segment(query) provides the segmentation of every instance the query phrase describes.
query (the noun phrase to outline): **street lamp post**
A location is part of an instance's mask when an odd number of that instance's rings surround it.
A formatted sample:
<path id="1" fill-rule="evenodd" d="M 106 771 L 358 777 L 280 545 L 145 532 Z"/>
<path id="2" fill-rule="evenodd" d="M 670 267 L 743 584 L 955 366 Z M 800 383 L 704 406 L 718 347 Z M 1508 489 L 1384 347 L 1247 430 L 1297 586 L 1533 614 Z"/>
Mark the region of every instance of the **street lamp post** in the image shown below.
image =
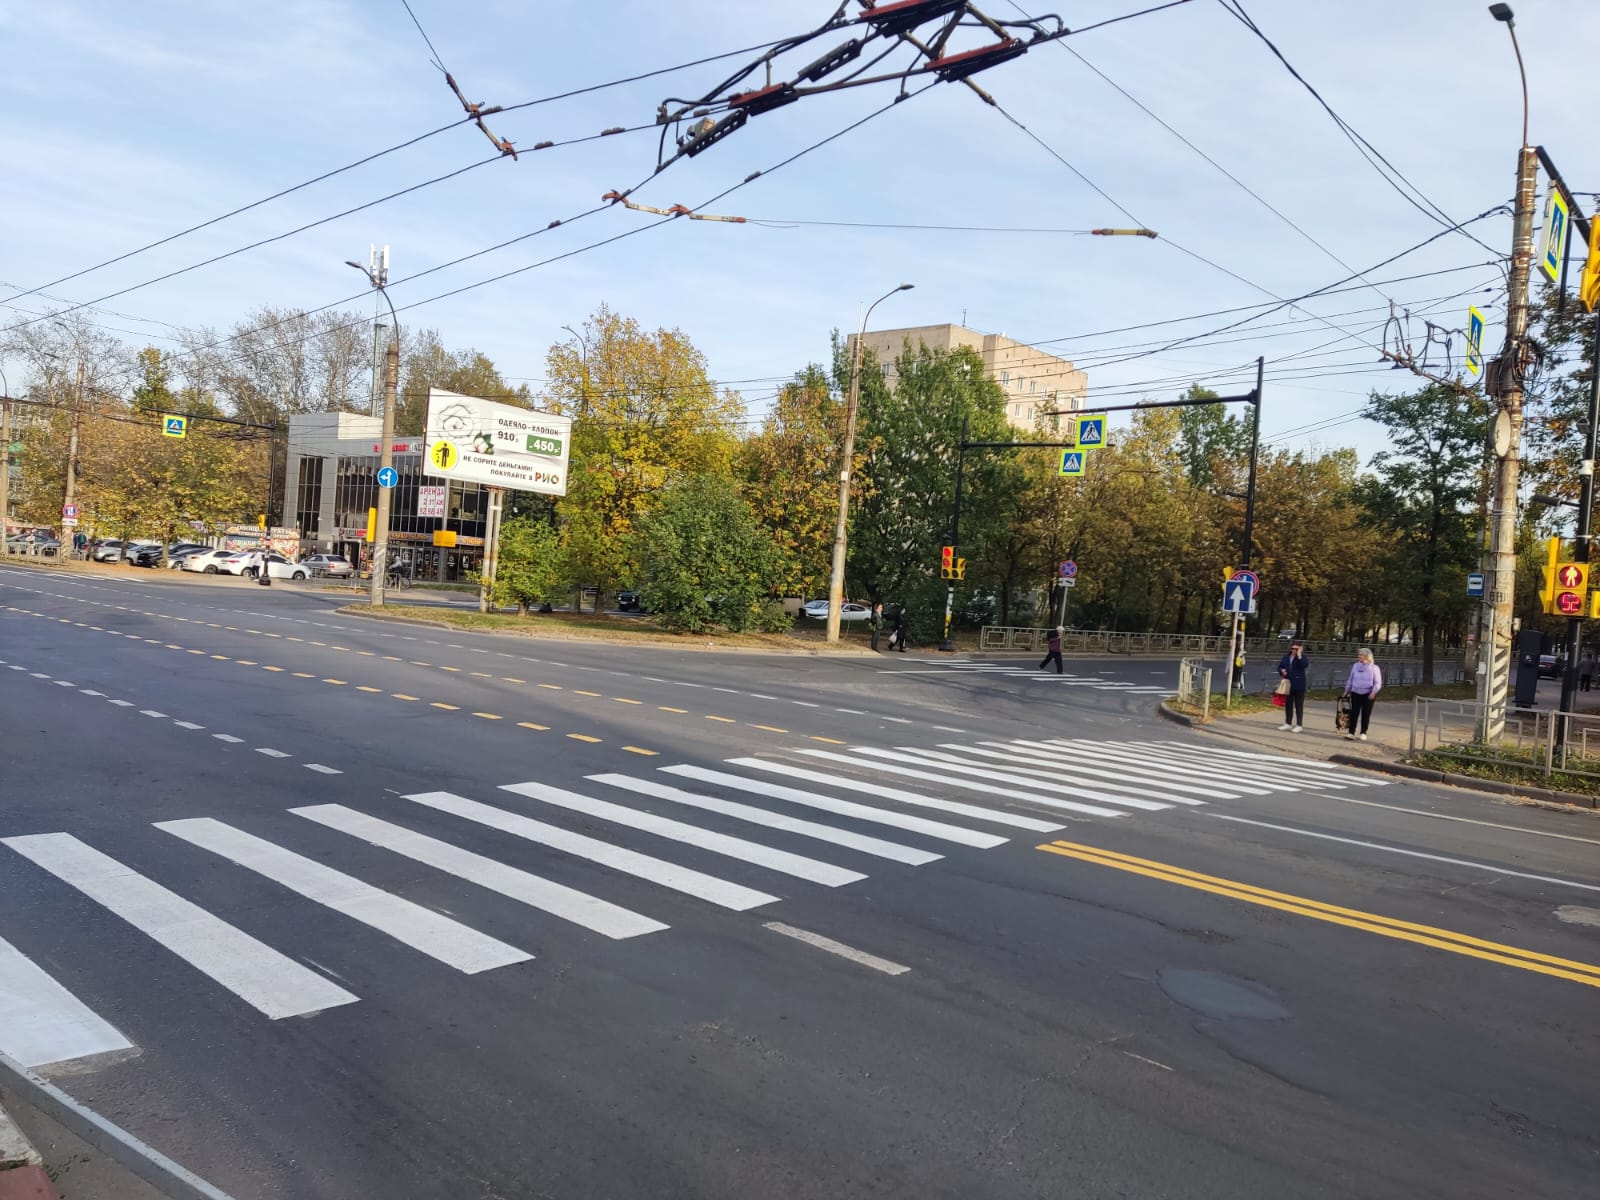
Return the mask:
<path id="1" fill-rule="evenodd" d="M 847 521 L 850 483 L 859 397 L 860 368 L 865 330 L 872 311 L 882 301 L 899 292 L 913 289 L 914 284 L 902 283 L 870 304 L 864 315 L 852 350 L 849 391 L 846 416 L 846 425 L 840 469 L 838 506 L 829 585 L 829 604 L 826 628 L 826 641 L 833 643 L 839 642 L 847 541 Z"/>
<path id="2" fill-rule="evenodd" d="M 346 260 L 346 264 L 363 273 L 389 306 L 391 313 L 393 335 L 385 355 L 385 399 L 380 440 L 380 473 L 392 467 L 395 414 L 397 403 L 399 344 L 400 332 L 397 314 L 386 291 L 387 277 L 387 248 L 385 248 L 383 266 L 379 268 L 365 267 L 352 260 Z M 370 593 L 370 603 L 374 608 L 384 605 L 384 587 L 393 489 L 378 486 L 377 496 Z"/>

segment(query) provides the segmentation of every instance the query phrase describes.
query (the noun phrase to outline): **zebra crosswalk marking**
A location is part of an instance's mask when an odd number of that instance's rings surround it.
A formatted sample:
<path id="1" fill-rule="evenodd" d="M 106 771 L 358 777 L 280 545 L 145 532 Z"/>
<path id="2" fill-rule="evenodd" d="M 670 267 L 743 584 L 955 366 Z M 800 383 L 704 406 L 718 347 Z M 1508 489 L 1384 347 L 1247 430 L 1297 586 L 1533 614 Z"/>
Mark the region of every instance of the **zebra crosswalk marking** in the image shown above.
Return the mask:
<path id="1" fill-rule="evenodd" d="M 1004 844 L 1006 838 L 927 819 L 826 796 L 822 794 L 690 765 L 677 765 L 663 768 L 663 772 L 798 804 L 860 820 L 887 825 L 953 843 L 985 849 Z"/>
<path id="2" fill-rule="evenodd" d="M 743 839 L 721 834 L 692 825 L 535 782 L 502 785 L 502 790 L 627 826 L 830 887 L 856 882 L 867 877 L 861 873 Z"/>
<path id="3" fill-rule="evenodd" d="M 940 766 L 947 770 L 978 779 L 1027 786 L 1052 794 L 1096 801 L 1149 811 L 1160 811 L 1171 806 L 1142 798 L 1117 796 L 1100 789 L 1033 779 L 1027 776 L 983 766 L 974 766 L 953 755 L 910 747 L 899 747 L 894 750 L 863 746 L 852 748 L 858 753 L 887 758 L 897 755 L 910 756 L 911 761 Z"/>
<path id="4" fill-rule="evenodd" d="M 1036 792 L 1025 792 L 996 783 L 982 783 L 975 780 L 967 780 L 895 763 L 880 762 L 824 750 L 801 749 L 800 754 L 858 767 L 980 792 L 990 796 L 999 795 L 1087 816 L 1121 816 L 1121 812 L 1100 806 L 1039 796 Z"/>
<path id="5" fill-rule="evenodd" d="M 1311 777 L 1291 762 L 1257 762 L 1225 756 L 1218 757 L 1203 753 L 1198 756 L 1187 755 L 1180 747 L 1164 744 L 1150 744 L 1140 746 L 1144 752 L 1161 761 L 1197 762 L 1211 766 L 1214 773 L 1248 774 L 1251 779 L 1277 782 L 1299 791 L 1323 791 L 1342 790 L 1348 785 L 1340 780 Z"/>
<path id="6" fill-rule="evenodd" d="M 358 997 L 180 896 L 65 832 L 3 838 L 5 844 L 113 913 L 272 1019 L 300 1016 L 355 1002 Z"/>
<path id="7" fill-rule="evenodd" d="M 450 813 L 616 870 L 736 911 L 744 911 L 777 901 L 779 897 L 637 852 L 447 792 L 413 794 L 404 798 L 436 810 Z"/>
<path id="8" fill-rule="evenodd" d="M 1015 744 L 988 742 L 973 747 L 945 744 L 943 748 L 1020 764 L 1012 769 L 1026 768 L 1030 774 L 1048 770 L 1056 779 L 1063 770 L 1087 777 L 1099 787 L 1170 788 L 1177 781 L 1149 772 L 1132 772 L 1120 765 L 1101 761 L 1098 756 L 1054 754 Z M 1237 799 L 1240 793 L 1213 787 L 1197 786 L 1179 782 L 1191 794 L 1185 795 L 1170 791 L 1141 791 L 1137 793 L 1179 804 L 1203 803 L 1196 796 L 1218 799 Z"/>
<path id="9" fill-rule="evenodd" d="M 1108 749 L 1106 744 L 1082 740 L 1068 740 L 1062 739 L 1039 744 L 1055 749 L 1078 753 L 1090 753 L 1109 760 L 1127 764 L 1133 769 L 1148 772 L 1159 771 L 1164 777 L 1196 778 L 1212 783 L 1219 778 L 1220 773 L 1215 769 L 1195 761 L 1178 758 L 1167 758 L 1117 749 Z M 1239 783 L 1232 777 L 1228 777 L 1229 786 L 1246 794 L 1263 795 L 1292 792 L 1297 789 L 1291 785 L 1272 780 L 1252 778 L 1248 784 Z"/>
<path id="10" fill-rule="evenodd" d="M 667 929 L 668 925 L 598 898 L 440 840 L 335 804 L 327 804 L 290 809 L 297 815 L 437 869 L 613 939 L 622 939 Z"/>
<path id="11" fill-rule="evenodd" d="M 1297 778 L 1300 771 L 1309 767 L 1331 781 L 1336 780 L 1342 785 L 1362 787 L 1383 787 L 1392 785 L 1390 780 L 1366 777 L 1329 762 L 1234 749 L 1230 747 L 1208 746 L 1201 750 L 1215 759 L 1262 764 L 1265 768 L 1294 773 Z M 1180 743 L 1157 742 L 1139 744 L 1154 747 L 1176 748 Z"/>
<path id="12" fill-rule="evenodd" d="M 1132 795 L 1173 804 L 1197 805 L 1204 802 L 1194 797 L 1180 794 L 1142 781 L 1130 780 L 1120 772 L 1088 762 L 1073 761 L 1062 762 L 1029 755 L 1014 749 L 1009 752 L 944 743 L 939 749 L 946 751 L 960 751 L 960 755 L 999 760 L 1007 771 L 1030 777 L 1058 780 L 1063 778 L 1082 779 L 1097 788 L 1113 792 L 1128 792 Z M 1232 794 L 1209 792 L 1204 793 L 1217 798 L 1234 798 Z"/>
<path id="13" fill-rule="evenodd" d="M 338 911 L 462 972 L 472 974 L 531 959 L 533 955 L 481 933 L 446 916 L 392 894 L 215 819 L 195 818 L 155 823 L 155 827 L 245 867 L 305 897 Z"/>
<path id="14" fill-rule="evenodd" d="M 128 1039 L 11 944 L 0 937 L 0 1052 L 30 1069 L 93 1055 L 134 1049 Z"/>
<path id="15" fill-rule="evenodd" d="M 785 831 L 909 865 L 921 865 L 941 859 L 942 855 L 811 821 L 792 817 L 757 807 L 723 800 L 648 780 L 617 774 L 603 774 L 586 777 L 591 781 Z"/>

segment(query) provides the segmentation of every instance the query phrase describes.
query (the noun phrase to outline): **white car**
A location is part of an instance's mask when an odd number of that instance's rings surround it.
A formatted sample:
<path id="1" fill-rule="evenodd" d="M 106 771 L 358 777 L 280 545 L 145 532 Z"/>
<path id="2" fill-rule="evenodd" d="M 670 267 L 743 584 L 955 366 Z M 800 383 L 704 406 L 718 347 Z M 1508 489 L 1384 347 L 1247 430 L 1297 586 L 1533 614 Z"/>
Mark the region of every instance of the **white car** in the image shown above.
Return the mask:
<path id="1" fill-rule="evenodd" d="M 326 575 L 332 577 L 348 577 L 355 574 L 355 568 L 344 555 L 332 554 L 314 554 L 302 559 L 299 565 L 303 566 L 314 575 Z"/>
<path id="2" fill-rule="evenodd" d="M 869 619 L 871 615 L 871 608 L 864 604 L 846 601 L 841 607 L 840 620 L 844 622 Z M 830 602 L 824 599 L 811 601 L 804 605 L 803 610 L 805 616 L 818 620 L 825 620 L 829 617 Z"/>
<path id="3" fill-rule="evenodd" d="M 269 553 L 266 558 L 269 578 L 302 581 L 311 577 L 309 568 L 301 564 L 297 564 L 276 553 Z M 240 576 L 254 572 L 255 551 L 243 551 L 231 554 L 217 562 L 217 572 Z"/>
<path id="4" fill-rule="evenodd" d="M 221 563 L 226 560 L 235 556 L 238 552 L 222 549 L 214 549 L 195 553 L 184 558 L 181 565 L 183 570 L 211 574 L 217 574 L 222 570 Z"/>

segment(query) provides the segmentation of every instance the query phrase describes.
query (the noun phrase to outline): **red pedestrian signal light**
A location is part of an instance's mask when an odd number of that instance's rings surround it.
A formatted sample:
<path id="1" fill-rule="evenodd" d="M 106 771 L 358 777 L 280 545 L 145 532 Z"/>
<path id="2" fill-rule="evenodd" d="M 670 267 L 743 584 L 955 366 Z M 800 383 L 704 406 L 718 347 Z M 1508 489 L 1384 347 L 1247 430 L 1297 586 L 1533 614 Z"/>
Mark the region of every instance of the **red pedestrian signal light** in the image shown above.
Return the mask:
<path id="1" fill-rule="evenodd" d="M 1584 609 L 1584 597 L 1582 593 L 1574 591 L 1559 591 L 1555 598 L 1556 611 L 1565 616 L 1581 616 Z"/>
<path id="2" fill-rule="evenodd" d="M 1558 565 L 1556 571 L 1556 579 L 1560 587 L 1565 590 L 1576 591 L 1587 591 L 1588 563 L 1566 562 Z"/>
<path id="3" fill-rule="evenodd" d="M 946 545 L 941 549 L 941 577 L 948 578 L 952 576 L 955 564 L 955 550 L 953 546 Z"/>

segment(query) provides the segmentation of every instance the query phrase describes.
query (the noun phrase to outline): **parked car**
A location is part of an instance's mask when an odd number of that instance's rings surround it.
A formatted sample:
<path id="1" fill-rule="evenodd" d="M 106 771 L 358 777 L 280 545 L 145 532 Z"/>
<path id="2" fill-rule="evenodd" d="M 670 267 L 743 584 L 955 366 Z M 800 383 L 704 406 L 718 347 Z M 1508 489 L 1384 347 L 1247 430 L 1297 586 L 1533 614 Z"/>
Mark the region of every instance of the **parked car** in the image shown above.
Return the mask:
<path id="1" fill-rule="evenodd" d="M 120 561 L 123 555 L 125 544 L 121 539 L 106 539 L 94 543 L 91 557 L 95 562 L 113 562 Z"/>
<path id="2" fill-rule="evenodd" d="M 170 569 L 182 569 L 185 560 L 196 555 L 209 552 L 211 548 L 203 546 L 192 546 L 179 549 L 169 550 L 167 565 Z"/>
<path id="3" fill-rule="evenodd" d="M 237 552 L 224 549 L 208 549 L 183 557 L 181 569 L 209 574 L 217 574 L 221 569 L 220 565 L 223 560 L 236 556 Z"/>
<path id="4" fill-rule="evenodd" d="M 1562 663 L 1559 657 L 1553 654 L 1539 654 L 1537 672 L 1539 677 L 1556 678 L 1562 674 Z"/>
<path id="5" fill-rule="evenodd" d="M 307 569 L 313 576 L 348 577 L 355 575 L 355 568 L 345 556 L 337 554 L 313 554 L 301 559 L 299 565 Z"/>
<path id="6" fill-rule="evenodd" d="M 304 564 L 297 564 L 276 553 L 269 553 L 267 557 L 269 578 L 278 579 L 307 580 L 311 573 Z M 217 562 L 217 572 L 240 576 L 249 575 L 255 577 L 255 551 L 234 552 Z"/>
<path id="7" fill-rule="evenodd" d="M 617 610 L 622 612 L 644 613 L 644 609 L 641 594 L 633 589 L 617 592 Z"/>
<path id="8" fill-rule="evenodd" d="M 160 544 L 142 543 L 134 543 L 124 547 L 122 558 L 124 562 L 134 566 L 150 568 L 159 564 L 163 556 L 163 548 Z"/>
<path id="9" fill-rule="evenodd" d="M 869 619 L 872 614 L 869 605 L 846 601 L 841 605 L 840 620 L 844 622 Z M 804 605 L 802 610 L 805 616 L 818 620 L 825 620 L 829 617 L 830 602 L 826 599 L 810 601 Z"/>

